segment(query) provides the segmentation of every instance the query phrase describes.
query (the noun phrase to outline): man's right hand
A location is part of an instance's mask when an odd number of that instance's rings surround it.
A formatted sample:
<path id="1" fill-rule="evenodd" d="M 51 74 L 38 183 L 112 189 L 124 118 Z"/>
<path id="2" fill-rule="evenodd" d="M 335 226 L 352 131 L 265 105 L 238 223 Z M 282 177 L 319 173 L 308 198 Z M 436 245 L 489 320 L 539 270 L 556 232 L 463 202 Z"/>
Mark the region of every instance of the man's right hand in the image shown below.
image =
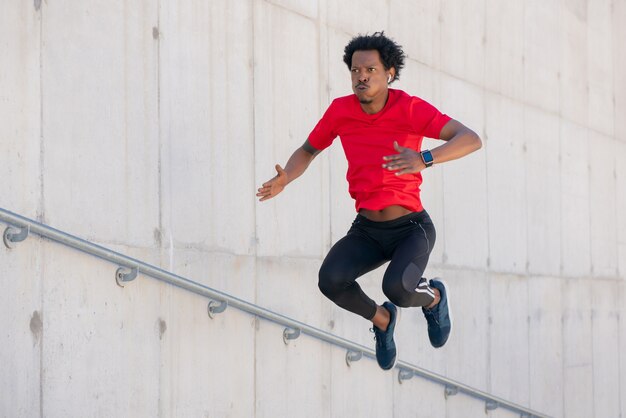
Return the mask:
<path id="1" fill-rule="evenodd" d="M 260 197 L 259 201 L 264 201 L 268 199 L 272 198 L 281 192 L 285 187 L 288 183 L 288 176 L 284 169 L 278 164 L 276 164 L 275 168 L 277 172 L 276 176 L 267 182 L 263 183 L 262 187 L 258 189 L 257 197 Z"/>

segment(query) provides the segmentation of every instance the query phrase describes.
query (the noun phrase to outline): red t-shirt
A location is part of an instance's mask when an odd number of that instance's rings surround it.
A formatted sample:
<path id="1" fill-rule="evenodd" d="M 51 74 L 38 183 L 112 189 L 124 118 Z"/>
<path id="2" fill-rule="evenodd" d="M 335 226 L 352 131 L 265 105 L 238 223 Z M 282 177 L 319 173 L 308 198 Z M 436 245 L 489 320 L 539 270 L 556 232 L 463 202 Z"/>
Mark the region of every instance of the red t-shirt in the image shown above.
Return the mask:
<path id="1" fill-rule="evenodd" d="M 404 147 L 421 150 L 423 136 L 438 139 L 441 129 L 452 118 L 440 112 L 432 105 L 418 97 L 410 96 L 402 90 L 389 89 L 389 96 L 384 108 L 376 114 L 368 114 L 363 111 L 356 95 L 341 97 L 334 100 L 309 136 L 309 143 L 320 151 L 331 145 L 335 138 L 339 135 L 348 163 L 347 179 L 349 184 L 349 193 L 354 198 L 357 212 L 361 209 L 380 210 L 391 205 L 399 205 L 416 212 L 423 210 L 420 198 L 421 173 L 396 176 L 394 172 L 382 168 L 383 156 L 398 154 L 393 146 L 394 140 Z"/>

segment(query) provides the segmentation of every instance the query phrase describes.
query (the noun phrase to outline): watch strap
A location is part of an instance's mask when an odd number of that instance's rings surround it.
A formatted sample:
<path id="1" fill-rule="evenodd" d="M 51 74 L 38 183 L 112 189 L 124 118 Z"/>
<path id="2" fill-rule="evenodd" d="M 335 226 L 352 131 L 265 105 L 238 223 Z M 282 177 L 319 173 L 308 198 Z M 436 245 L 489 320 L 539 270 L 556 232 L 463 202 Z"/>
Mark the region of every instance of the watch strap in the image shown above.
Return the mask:
<path id="1" fill-rule="evenodd" d="M 432 166 L 434 162 L 434 160 L 432 154 L 430 150 L 425 150 L 420 152 L 422 159 L 422 160 L 427 168 Z"/>

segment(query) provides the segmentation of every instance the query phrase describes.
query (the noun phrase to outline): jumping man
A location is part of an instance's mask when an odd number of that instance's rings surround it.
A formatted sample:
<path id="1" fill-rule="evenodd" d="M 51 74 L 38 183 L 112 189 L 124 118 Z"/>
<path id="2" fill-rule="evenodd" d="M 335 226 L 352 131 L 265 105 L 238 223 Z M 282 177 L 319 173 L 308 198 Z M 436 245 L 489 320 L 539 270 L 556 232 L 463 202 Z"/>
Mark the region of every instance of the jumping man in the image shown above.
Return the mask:
<path id="1" fill-rule="evenodd" d="M 339 136 L 348 162 L 347 177 L 350 195 L 355 201 L 357 214 L 347 234 L 332 247 L 322 264 L 319 274 L 319 287 L 322 293 L 339 306 L 372 322 L 376 341 L 376 355 L 379 366 L 386 370 L 393 368 L 397 360 L 397 351 L 393 336 L 399 313 L 397 307 L 421 307 L 427 322 L 430 342 L 436 348 L 442 347 L 448 339 L 452 326 L 449 309 L 448 291 L 444 282 L 438 279 L 427 280 L 422 277 L 435 241 L 435 228 L 420 199 L 421 171 L 429 167 L 462 157 L 482 147 L 481 140 L 477 134 L 459 122 L 442 113 L 422 99 L 388 86 L 399 78 L 406 57 L 400 46 L 379 31 L 372 35 L 356 36 L 345 47 L 343 59 L 351 73 L 353 95 L 335 98 L 302 146 L 295 150 L 284 168 L 276 164 L 277 175 L 259 188 L 257 195 L 262 202 L 275 196 L 305 171 L 313 159 Z M 382 290 L 389 300 L 379 305 L 364 293 L 356 280 L 362 275 L 379 267 L 390 260 L 382 281 Z M 443 144 L 431 150 L 421 150 L 423 137 L 443 139 Z"/>

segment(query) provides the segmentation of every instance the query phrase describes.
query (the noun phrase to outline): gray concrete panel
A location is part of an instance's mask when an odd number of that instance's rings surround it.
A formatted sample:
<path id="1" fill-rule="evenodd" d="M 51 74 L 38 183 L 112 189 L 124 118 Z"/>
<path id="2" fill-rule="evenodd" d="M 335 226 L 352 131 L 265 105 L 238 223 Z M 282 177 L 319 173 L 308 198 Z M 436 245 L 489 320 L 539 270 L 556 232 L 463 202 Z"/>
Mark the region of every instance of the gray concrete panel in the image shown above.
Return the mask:
<path id="1" fill-rule="evenodd" d="M 446 403 L 446 418 L 456 418 L 477 417 L 492 417 L 486 412 L 485 403 L 478 401 L 474 398 L 462 394 L 456 395 L 458 396 L 449 397 Z M 503 415 L 506 417 L 510 417 L 510 415 Z"/>
<path id="2" fill-rule="evenodd" d="M 480 268 L 486 266 L 488 257 L 487 215 L 488 209 L 487 200 L 486 157 L 483 149 L 463 159 L 447 163 L 440 168 L 443 172 L 444 220 L 443 228 L 439 226 L 440 236 L 444 235 L 444 262 L 457 266 Z M 441 111 L 460 121 L 482 136 L 484 129 L 484 96 L 482 91 L 471 84 L 449 77 L 443 77 L 441 91 Z"/>
<path id="3" fill-rule="evenodd" d="M 563 313 L 561 295 L 562 279 L 549 277 L 532 277 L 527 280 L 529 313 L 528 320 L 528 332 L 527 341 L 529 349 L 530 380 L 529 384 L 530 401 L 522 404 L 528 405 L 533 409 L 555 417 L 564 416 L 563 401 L 564 376 L 563 371 Z"/>
<path id="4" fill-rule="evenodd" d="M 528 271 L 534 274 L 558 276 L 560 269 L 560 211 L 561 205 L 559 193 L 560 183 L 559 157 L 560 153 L 559 134 L 559 119 L 555 116 L 542 112 L 535 108 L 525 107 L 525 130 L 527 151 L 526 162 L 526 183 L 527 191 L 526 196 L 528 212 Z"/>
<path id="5" fill-rule="evenodd" d="M 221 1 L 208 3 L 168 3 L 161 12 L 160 70 L 161 74 L 161 128 L 163 139 L 163 200 L 167 202 L 164 219 L 165 233 L 173 235 L 174 242 L 208 247 L 243 254 L 252 253 L 255 248 L 253 204 L 255 199 L 252 58 L 251 3 Z M 233 194 L 233 188 L 242 191 Z"/>
<path id="6" fill-rule="evenodd" d="M 524 3 L 524 80 L 525 102 L 534 106 L 551 111 L 559 111 L 559 60 L 554 57 L 559 57 L 559 51 L 562 40 L 559 20 L 554 17 L 559 16 L 560 2 L 547 2 L 539 0 L 529 0 Z"/>
<path id="7" fill-rule="evenodd" d="M 327 17 L 328 25 L 340 31 L 351 34 L 353 36 L 360 34 L 371 34 L 377 31 L 381 31 L 385 30 L 388 36 L 395 38 L 395 34 L 388 31 L 389 8 L 388 3 L 374 0 L 364 0 L 356 6 L 354 2 L 338 1 L 332 1 L 327 1 Z"/>
<path id="8" fill-rule="evenodd" d="M 584 127 L 565 120 L 561 120 L 560 135 L 561 161 L 560 167 L 561 197 L 561 272 L 564 276 L 589 277 L 591 265 L 589 201 L 590 190 L 589 185 L 589 151 L 588 130 Z"/>
<path id="9" fill-rule="evenodd" d="M 329 382 L 330 369 L 319 365 L 329 364 L 329 345 L 307 336 L 302 336 L 286 345 L 283 340 L 283 327 L 266 321 L 259 321 L 257 327 L 254 371 L 256 375 L 254 417 L 304 417 L 315 418 L 321 416 L 330 416 L 332 397 Z"/>
<path id="10" fill-rule="evenodd" d="M 254 302 L 256 296 L 255 292 L 256 286 L 256 257 L 236 255 L 224 253 L 201 251 L 190 249 L 177 249 L 165 265 L 171 264 L 170 271 L 204 285 L 223 292 L 230 294 L 247 301 Z"/>
<path id="11" fill-rule="evenodd" d="M 489 375 L 484 371 L 489 370 L 489 354 L 490 339 L 489 321 L 490 279 L 482 272 L 475 272 L 467 270 L 451 271 L 446 274 L 444 280 L 448 283 L 450 297 L 449 298 L 453 321 L 453 329 L 449 340 L 444 347 L 436 350 L 431 348 L 430 357 L 436 365 L 440 361 L 445 362 L 446 368 L 444 375 L 482 390 L 488 391 Z"/>
<path id="12" fill-rule="evenodd" d="M 524 100 L 524 42 L 525 38 L 524 29 L 524 1 L 518 0 L 503 2 L 496 0 L 485 0 L 485 21 L 484 25 L 485 53 L 485 73 L 484 86 L 488 89 L 519 101 Z"/>
<path id="13" fill-rule="evenodd" d="M 313 19 L 317 18 L 319 14 L 319 5 L 320 1 L 318 0 L 310 1 L 312 0 L 265 0 L 271 3 L 280 6 Z"/>
<path id="14" fill-rule="evenodd" d="M 615 163 L 616 175 L 616 208 L 617 224 L 618 266 L 618 271 L 619 275 L 622 279 L 626 278 L 626 142 L 616 141 Z"/>
<path id="15" fill-rule="evenodd" d="M 158 416 L 170 417 L 197 416 L 254 416 L 254 392 L 256 383 L 254 370 L 255 358 L 254 351 L 248 348 L 255 345 L 255 318 L 248 314 L 229 307 L 212 319 L 207 316 L 207 299 L 172 287 L 161 292 L 161 302 L 166 310 L 160 324 L 160 329 L 164 331 L 160 341 L 158 382 L 160 391 Z"/>
<path id="16" fill-rule="evenodd" d="M 0 136 L 3 150 L 0 154 L 0 176 L 3 180 L 0 186 L 0 192 L 3 197 L 3 206 L 10 210 L 34 217 L 40 215 L 41 179 L 40 157 L 41 149 L 41 88 L 39 71 L 41 62 L 41 14 L 33 6 L 32 2 L 3 4 L 0 20 L 0 39 L 4 40 L 0 49 L 0 63 L 2 63 L 2 76 L 0 76 L 0 115 L 4 115 L 0 124 Z"/>
<path id="17" fill-rule="evenodd" d="M 346 366 L 344 350 L 332 349 L 329 366 L 330 370 L 331 394 L 330 417 L 337 418 L 349 416 L 371 416 L 394 417 L 394 394 L 403 388 L 397 388 L 397 370 L 384 371 L 379 368 L 375 360 L 364 358 L 357 362 L 352 363 L 350 367 Z"/>
<path id="18" fill-rule="evenodd" d="M 619 290 L 620 282 L 612 280 L 596 280 L 591 288 L 592 304 L 591 316 L 592 330 L 593 369 L 594 388 L 593 392 L 594 402 L 594 412 L 596 416 L 616 417 L 620 415 L 620 387 L 619 362 L 615 360 L 620 358 L 619 345 L 619 309 L 617 304 L 621 301 Z"/>
<path id="19" fill-rule="evenodd" d="M 619 295 L 617 309 L 619 317 L 618 316 L 619 352 L 622 353 L 626 352 L 626 286 L 623 280 L 617 287 Z M 626 360 L 623 355 L 620 354 L 619 359 L 619 373 L 620 379 L 619 388 L 620 394 L 619 392 L 620 405 L 621 411 L 626 411 L 626 386 L 624 383 L 624 375 L 626 375 Z"/>
<path id="20" fill-rule="evenodd" d="M 440 69 L 442 52 L 441 49 L 441 2 L 433 0 L 415 2 L 395 1 L 389 3 L 389 33 L 402 47 L 408 58 L 432 68 Z M 406 70 L 413 64 L 407 63 Z"/>
<path id="21" fill-rule="evenodd" d="M 590 224 L 592 275 L 603 277 L 613 277 L 617 275 L 617 250 L 616 175 L 615 161 L 616 141 L 609 137 L 599 134 L 594 131 L 589 131 L 590 193 L 589 197 L 590 207 Z"/>
<path id="22" fill-rule="evenodd" d="M 614 135 L 614 107 L 613 64 L 612 60 L 613 52 L 612 44 L 613 38 L 611 17 L 613 0 L 594 0 L 587 8 L 587 60 L 589 94 L 588 99 L 588 117 L 589 127 L 607 135 Z"/>
<path id="23" fill-rule="evenodd" d="M 211 75 L 225 77 L 229 74 L 228 68 L 222 68 L 225 59 L 220 59 L 215 67 L 211 66 L 213 56 L 206 23 L 211 21 L 210 4 L 201 2 L 168 2 L 163 4 L 159 16 L 159 70 L 160 86 L 159 99 L 160 115 L 159 119 L 161 158 L 160 162 L 161 223 L 164 245 L 173 249 L 175 241 L 188 243 L 205 244 L 211 231 L 211 220 L 218 215 L 211 212 L 211 192 L 215 185 L 206 179 L 211 179 L 211 149 L 213 143 L 218 143 L 218 138 L 210 138 L 213 107 L 211 103 Z M 243 113 L 241 124 L 245 124 L 250 116 Z M 222 134 L 219 143 L 225 148 L 227 142 Z M 245 176 L 236 176 L 239 180 Z"/>
<path id="24" fill-rule="evenodd" d="M 578 417 L 582 418 L 595 416 L 594 410 L 593 387 L 594 383 L 593 364 L 593 351 L 591 309 L 592 303 L 592 291 L 590 282 L 580 279 L 569 279 L 563 281 L 562 292 L 563 322 L 563 416 L 570 417 Z"/>
<path id="25" fill-rule="evenodd" d="M 492 270 L 503 272 L 524 273 L 527 267 L 527 222 L 525 165 L 526 155 L 526 139 L 524 135 L 524 107 L 501 96 L 486 94 L 486 127 L 485 150 L 487 162 L 488 213 L 489 227 L 489 265 Z"/>
<path id="26" fill-rule="evenodd" d="M 318 273 L 321 262 L 317 259 L 299 259 L 282 257 L 280 258 L 258 258 L 256 264 L 256 283 L 248 282 L 251 287 L 256 286 L 256 303 L 273 311 L 319 328 L 326 328 L 326 313 L 330 302 L 318 289 Z"/>
<path id="27" fill-rule="evenodd" d="M 489 411 L 486 415 L 490 418 L 517 418 L 521 415 L 508 409 L 501 407 L 497 408 L 497 409 Z"/>
<path id="28" fill-rule="evenodd" d="M 622 116 L 626 114 L 626 54 L 623 54 L 623 39 L 626 39 L 626 27 L 623 23 L 626 18 L 626 2 L 622 0 L 612 2 L 612 32 L 613 30 L 612 43 L 613 50 L 612 57 L 613 64 L 614 100 L 614 124 L 615 122 L 614 133 L 619 140 L 626 142 L 626 119 Z"/>
<path id="29" fill-rule="evenodd" d="M 158 223 L 158 168 L 156 131 L 157 97 L 156 45 L 152 35 L 157 16 L 155 7 L 145 1 L 125 6 L 121 3 L 107 4 L 57 2 L 44 4 L 42 38 L 46 46 L 42 53 L 43 126 L 44 148 L 44 202 L 46 220 L 60 229 L 68 229 L 79 235 L 107 241 L 124 241 L 144 246 L 153 243 L 153 232 Z"/>
<path id="30" fill-rule="evenodd" d="M 586 3 L 577 1 L 563 1 L 560 10 L 561 49 L 560 47 L 559 89 L 560 103 L 559 111 L 562 116 L 579 124 L 586 125 L 588 120 L 589 84 L 587 60 L 588 60 L 587 39 L 587 10 Z"/>
<path id="31" fill-rule="evenodd" d="M 483 85 L 485 72 L 485 0 L 470 0 L 461 2 L 454 0 L 445 0 L 440 2 L 441 6 L 439 17 L 439 21 L 441 29 L 441 50 L 440 55 L 442 71 L 470 82 L 477 85 Z"/>
<path id="32" fill-rule="evenodd" d="M 497 396 L 522 405 L 528 405 L 530 401 L 529 389 L 533 386 L 530 381 L 530 370 L 529 352 L 530 348 L 528 344 L 529 334 L 529 307 L 534 294 L 526 278 L 492 274 L 490 278 L 489 297 L 489 353 L 489 376 L 490 392 Z"/>
<path id="33" fill-rule="evenodd" d="M 440 72 L 428 65 L 424 64 L 418 60 L 411 59 L 407 59 L 398 81 L 391 84 L 391 87 L 403 90 L 410 95 L 419 97 L 436 107 L 445 113 L 441 106 L 441 81 Z"/>
<path id="34" fill-rule="evenodd" d="M 626 271 L 626 259 L 626 244 L 622 243 L 619 243 L 618 248 L 619 267 L 620 271 L 620 278 L 622 278 L 623 279 L 626 275 L 625 271 Z"/>
<path id="35" fill-rule="evenodd" d="M 115 264 L 97 260 L 68 248 L 54 244 L 46 246 L 41 269 L 46 273 L 42 285 L 43 339 L 41 387 L 43 416 L 57 417 L 80 416 L 156 416 L 158 409 L 159 342 L 160 332 L 159 319 L 161 312 L 158 302 L 162 283 L 139 276 L 129 287 L 121 288 L 115 282 Z M 148 251 L 142 256 L 148 259 Z"/>
<path id="36" fill-rule="evenodd" d="M 0 357 L 2 361 L 0 377 L 0 416 L 13 417 L 28 417 L 39 416 L 41 411 L 41 394 L 40 379 L 42 367 L 41 356 L 43 345 L 43 328 L 44 314 L 42 310 L 42 273 L 40 265 L 42 256 L 41 241 L 33 239 L 22 243 L 10 250 L 3 246 L 0 250 L 0 265 L 2 265 L 2 290 L 0 296 Z"/>
<path id="37" fill-rule="evenodd" d="M 255 146 L 256 180 L 259 186 L 275 175 L 274 167 L 276 163 L 284 166 L 294 150 L 302 145 L 319 118 L 319 92 L 317 85 L 319 74 L 319 58 L 317 52 L 317 38 L 315 22 L 301 16 L 258 0 L 254 5 L 255 31 L 255 84 Z M 324 213 L 321 196 L 322 184 L 319 164 L 312 164 L 304 175 L 293 183 L 276 199 L 256 205 L 257 233 L 259 241 L 258 255 L 275 255 L 321 257 L 325 243 L 318 225 Z"/>
<path id="38" fill-rule="evenodd" d="M 328 27 L 327 32 L 327 38 L 328 46 L 327 57 L 319 57 L 327 63 L 327 67 L 321 72 L 327 71 L 326 75 L 328 80 L 327 88 L 328 102 L 323 104 L 320 110 L 320 117 L 333 99 L 347 95 L 353 94 L 351 83 L 351 74 L 349 69 L 343 61 L 344 49 L 354 35 L 347 33 L 339 28 Z"/>
<path id="39" fill-rule="evenodd" d="M 394 397 L 393 416 L 398 418 L 403 417 L 432 417 L 445 416 L 447 406 L 449 405 L 444 395 L 444 386 L 430 383 L 429 381 L 419 377 L 414 377 L 409 380 L 404 380 L 401 385 L 394 381 L 393 399 Z M 395 370 L 394 374 L 396 378 L 399 372 Z M 480 400 L 475 402 L 480 405 Z"/>

